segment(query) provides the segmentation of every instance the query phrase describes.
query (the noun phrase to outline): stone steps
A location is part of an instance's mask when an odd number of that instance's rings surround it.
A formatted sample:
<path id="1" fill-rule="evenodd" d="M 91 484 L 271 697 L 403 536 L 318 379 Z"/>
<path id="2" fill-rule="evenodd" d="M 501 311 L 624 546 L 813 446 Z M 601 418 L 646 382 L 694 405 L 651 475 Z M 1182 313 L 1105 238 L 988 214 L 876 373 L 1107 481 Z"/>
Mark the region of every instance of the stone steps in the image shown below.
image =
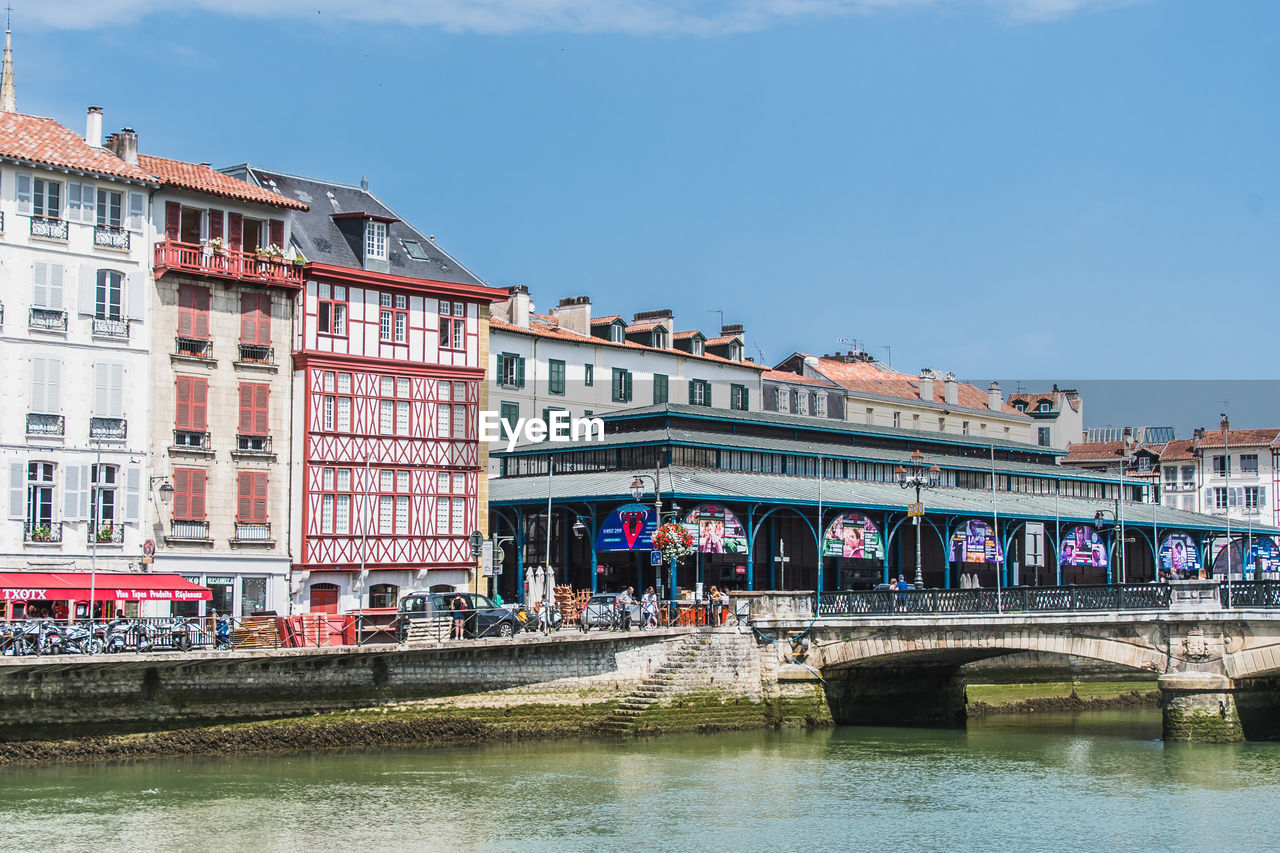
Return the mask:
<path id="1" fill-rule="evenodd" d="M 697 659 L 698 655 L 710 642 L 710 635 L 694 634 L 682 640 L 663 663 L 641 682 L 639 686 L 621 700 L 608 719 L 601 724 L 601 730 L 606 733 L 621 735 L 634 734 L 648 712 L 660 704 L 664 696 L 668 695 L 682 670 Z"/>

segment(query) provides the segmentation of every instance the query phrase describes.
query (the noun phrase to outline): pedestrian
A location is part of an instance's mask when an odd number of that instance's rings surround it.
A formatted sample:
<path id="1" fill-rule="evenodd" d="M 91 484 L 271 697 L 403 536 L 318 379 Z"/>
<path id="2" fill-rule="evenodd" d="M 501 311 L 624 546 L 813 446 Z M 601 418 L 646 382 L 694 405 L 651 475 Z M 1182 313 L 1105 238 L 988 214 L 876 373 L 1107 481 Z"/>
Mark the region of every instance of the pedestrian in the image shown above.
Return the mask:
<path id="1" fill-rule="evenodd" d="M 623 630 L 629 630 L 631 626 L 631 615 L 630 608 L 634 602 L 634 587 L 627 586 L 616 598 L 616 605 L 620 611 L 620 625 Z"/>
<path id="2" fill-rule="evenodd" d="M 717 586 L 713 585 L 710 589 L 708 597 L 708 613 L 707 624 L 711 626 L 718 626 L 720 623 L 720 594 Z"/>
<path id="3" fill-rule="evenodd" d="M 900 593 L 911 588 L 905 579 L 904 575 L 900 574 L 894 587 L 899 591 L 898 600 L 898 605 L 899 609 L 906 609 L 907 603 L 907 598 Z"/>
<path id="4" fill-rule="evenodd" d="M 465 635 L 465 621 L 466 617 L 467 603 L 461 592 L 456 592 L 451 604 L 453 620 L 453 626 L 452 639 L 464 639 Z"/>
<path id="5" fill-rule="evenodd" d="M 657 628 L 657 597 L 653 586 L 649 586 L 646 590 L 641 600 L 642 608 L 642 628 Z"/>

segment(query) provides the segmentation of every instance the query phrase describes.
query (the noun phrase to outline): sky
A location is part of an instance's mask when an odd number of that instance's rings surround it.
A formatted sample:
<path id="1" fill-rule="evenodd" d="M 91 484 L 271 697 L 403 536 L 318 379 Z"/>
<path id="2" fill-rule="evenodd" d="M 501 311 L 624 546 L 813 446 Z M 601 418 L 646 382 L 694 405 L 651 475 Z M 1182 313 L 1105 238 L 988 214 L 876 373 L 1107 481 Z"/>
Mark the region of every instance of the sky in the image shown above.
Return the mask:
<path id="1" fill-rule="evenodd" d="M 678 329 L 744 323 L 750 354 L 774 364 L 795 350 L 819 354 L 858 346 L 908 372 L 930 367 L 966 376 L 1205 380 L 1274 378 L 1280 210 L 1280 43 L 1280 3 L 1268 0 L 512 0 L 12 0 L 18 109 L 82 129 L 87 104 L 105 107 L 104 128 L 136 127 L 142 151 L 221 166 L 239 163 L 355 184 L 364 174 L 377 195 L 492 285 L 529 285 L 539 311 L 567 296 L 589 295 L 596 315 L 672 308 Z"/>

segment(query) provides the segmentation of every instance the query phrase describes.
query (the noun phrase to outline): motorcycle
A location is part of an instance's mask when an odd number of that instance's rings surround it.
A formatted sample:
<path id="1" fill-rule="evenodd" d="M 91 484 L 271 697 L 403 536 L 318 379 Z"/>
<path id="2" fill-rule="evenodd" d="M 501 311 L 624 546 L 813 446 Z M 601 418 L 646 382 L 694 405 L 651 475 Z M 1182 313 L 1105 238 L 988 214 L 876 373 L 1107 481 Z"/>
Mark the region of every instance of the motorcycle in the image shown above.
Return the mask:
<path id="1" fill-rule="evenodd" d="M 121 653 L 128 650 L 130 645 L 130 630 L 132 626 L 128 620 L 121 618 L 116 618 L 105 627 L 104 652 L 111 654 Z"/>
<path id="2" fill-rule="evenodd" d="M 532 615 L 526 614 L 525 628 L 527 632 L 550 631 L 557 631 L 562 627 L 563 617 L 558 606 L 552 604 L 549 608 L 539 606 Z"/>
<path id="3" fill-rule="evenodd" d="M 96 654 L 102 651 L 103 646 L 102 642 L 95 634 L 95 626 L 84 623 L 76 623 L 67 627 L 62 635 L 63 648 L 65 652 L 76 654 Z"/>
<path id="4" fill-rule="evenodd" d="M 231 621 L 229 616 L 225 615 L 215 615 L 215 626 L 214 643 L 215 649 L 222 650 L 229 650 L 232 648 L 231 639 Z"/>

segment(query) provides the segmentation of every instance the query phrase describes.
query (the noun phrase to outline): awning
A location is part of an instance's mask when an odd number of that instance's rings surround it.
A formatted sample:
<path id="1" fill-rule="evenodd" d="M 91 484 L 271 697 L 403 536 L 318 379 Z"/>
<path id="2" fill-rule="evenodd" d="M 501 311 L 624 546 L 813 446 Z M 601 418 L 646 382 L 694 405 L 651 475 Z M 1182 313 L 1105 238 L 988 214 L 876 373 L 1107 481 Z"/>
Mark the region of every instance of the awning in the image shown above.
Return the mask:
<path id="1" fill-rule="evenodd" d="M 176 574 L 157 574 L 102 572 L 92 576 L 86 572 L 56 573 L 16 571 L 12 572 L 0 572 L 0 602 L 89 600 L 92 587 L 94 601 L 207 601 L 212 599 L 211 591 Z"/>

